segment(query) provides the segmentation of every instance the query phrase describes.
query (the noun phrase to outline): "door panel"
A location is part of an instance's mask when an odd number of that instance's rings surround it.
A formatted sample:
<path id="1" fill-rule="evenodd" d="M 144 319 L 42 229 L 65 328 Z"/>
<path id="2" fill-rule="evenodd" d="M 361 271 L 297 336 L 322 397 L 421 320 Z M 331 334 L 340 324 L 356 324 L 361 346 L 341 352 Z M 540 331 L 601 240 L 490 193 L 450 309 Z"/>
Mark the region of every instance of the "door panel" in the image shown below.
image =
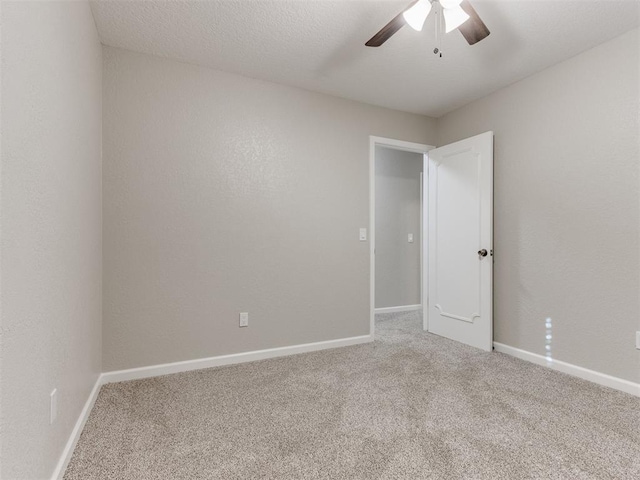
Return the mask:
<path id="1" fill-rule="evenodd" d="M 429 235 L 428 248 L 429 270 L 428 278 L 429 292 L 429 305 L 425 312 L 428 316 L 427 323 L 430 332 L 486 350 L 492 350 L 492 263 L 493 132 L 483 134 L 429 151 Z M 485 248 L 488 254 L 483 257 L 477 253 Z"/>

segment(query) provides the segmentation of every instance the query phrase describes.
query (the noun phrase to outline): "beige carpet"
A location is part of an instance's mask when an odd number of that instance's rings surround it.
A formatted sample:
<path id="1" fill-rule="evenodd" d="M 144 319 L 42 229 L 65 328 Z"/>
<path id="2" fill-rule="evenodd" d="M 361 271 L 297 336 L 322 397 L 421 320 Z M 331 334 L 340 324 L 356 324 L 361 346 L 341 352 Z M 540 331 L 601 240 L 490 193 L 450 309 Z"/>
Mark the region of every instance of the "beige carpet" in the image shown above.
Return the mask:
<path id="1" fill-rule="evenodd" d="M 485 353 L 421 331 L 417 313 L 379 316 L 376 343 L 239 365 L 103 386 L 65 475 L 65 479 L 454 479 L 640 479 L 640 399 L 496 353 Z"/>

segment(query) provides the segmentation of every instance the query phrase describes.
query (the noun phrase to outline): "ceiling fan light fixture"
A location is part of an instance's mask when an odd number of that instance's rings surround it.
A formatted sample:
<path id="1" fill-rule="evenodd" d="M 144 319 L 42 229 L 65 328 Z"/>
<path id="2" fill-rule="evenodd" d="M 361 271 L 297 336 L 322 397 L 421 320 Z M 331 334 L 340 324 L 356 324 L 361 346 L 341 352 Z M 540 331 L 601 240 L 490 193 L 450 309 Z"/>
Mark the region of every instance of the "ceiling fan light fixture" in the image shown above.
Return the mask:
<path id="1" fill-rule="evenodd" d="M 459 7 L 462 2 L 462 0 L 439 0 L 439 2 L 444 9 L 454 9 L 458 7 Z"/>
<path id="2" fill-rule="evenodd" d="M 453 8 L 443 8 L 443 12 L 445 21 L 445 26 L 446 34 L 456 29 L 466 22 L 470 17 L 460 6 Z"/>
<path id="3" fill-rule="evenodd" d="M 418 2 L 404 12 L 403 16 L 407 24 L 412 28 L 417 31 L 421 31 L 423 27 L 427 17 L 431 10 L 432 6 L 429 0 L 418 0 Z"/>

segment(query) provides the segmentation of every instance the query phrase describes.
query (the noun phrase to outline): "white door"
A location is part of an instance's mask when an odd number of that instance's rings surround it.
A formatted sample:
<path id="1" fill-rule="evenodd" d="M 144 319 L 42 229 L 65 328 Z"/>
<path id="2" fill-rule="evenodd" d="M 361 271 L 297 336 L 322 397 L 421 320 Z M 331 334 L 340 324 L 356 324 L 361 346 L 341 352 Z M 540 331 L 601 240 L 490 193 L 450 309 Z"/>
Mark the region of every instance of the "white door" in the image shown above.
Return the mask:
<path id="1" fill-rule="evenodd" d="M 493 132 L 488 132 L 429 151 L 428 200 L 428 307 L 423 314 L 428 315 L 425 321 L 430 332 L 488 351 L 492 350 L 492 288 L 493 246 L 492 242 L 493 220 Z"/>

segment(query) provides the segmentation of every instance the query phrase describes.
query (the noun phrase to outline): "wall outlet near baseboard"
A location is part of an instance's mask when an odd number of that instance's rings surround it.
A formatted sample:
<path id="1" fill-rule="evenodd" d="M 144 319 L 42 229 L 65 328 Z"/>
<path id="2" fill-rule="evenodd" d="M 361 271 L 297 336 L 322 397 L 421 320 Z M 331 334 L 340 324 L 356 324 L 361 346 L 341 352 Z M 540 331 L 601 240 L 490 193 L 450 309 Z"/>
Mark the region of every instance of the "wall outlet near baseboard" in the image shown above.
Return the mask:
<path id="1" fill-rule="evenodd" d="M 55 387 L 52 392 L 50 394 L 50 424 L 54 423 L 57 417 L 57 390 Z"/>
<path id="2" fill-rule="evenodd" d="M 242 327 L 248 327 L 249 317 L 249 316 L 248 312 L 241 312 L 239 315 L 239 326 Z"/>
<path id="3" fill-rule="evenodd" d="M 640 351 L 640 331 L 637 331 L 636 334 L 636 349 L 639 349 Z"/>

